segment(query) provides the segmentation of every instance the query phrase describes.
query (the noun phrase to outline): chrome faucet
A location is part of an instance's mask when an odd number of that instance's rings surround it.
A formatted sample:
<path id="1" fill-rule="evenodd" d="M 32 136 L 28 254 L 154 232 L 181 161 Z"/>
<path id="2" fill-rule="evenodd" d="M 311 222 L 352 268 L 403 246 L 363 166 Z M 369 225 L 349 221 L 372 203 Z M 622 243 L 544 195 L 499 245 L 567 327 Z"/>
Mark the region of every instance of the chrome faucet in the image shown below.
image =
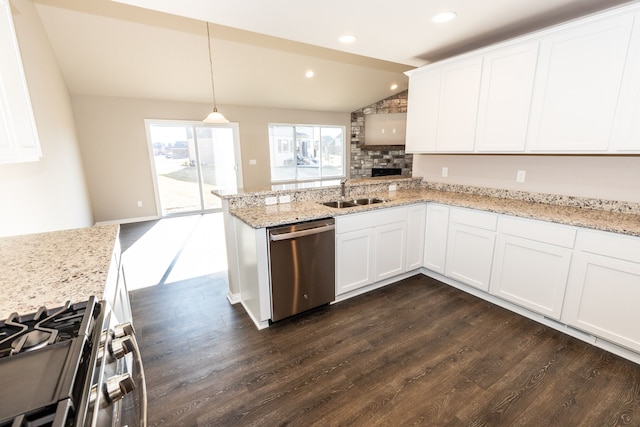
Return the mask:
<path id="1" fill-rule="evenodd" d="M 344 179 L 340 181 L 341 189 L 341 197 L 344 198 L 345 198 L 345 186 L 348 179 L 344 178 L 346 179 Z"/>

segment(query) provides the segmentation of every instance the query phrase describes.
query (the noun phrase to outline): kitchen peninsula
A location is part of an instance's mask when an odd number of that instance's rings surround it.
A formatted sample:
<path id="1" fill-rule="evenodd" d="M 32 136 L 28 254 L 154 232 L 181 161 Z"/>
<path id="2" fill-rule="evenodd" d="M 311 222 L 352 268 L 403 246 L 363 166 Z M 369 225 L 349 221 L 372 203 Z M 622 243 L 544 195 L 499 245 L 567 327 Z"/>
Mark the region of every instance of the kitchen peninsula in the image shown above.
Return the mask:
<path id="1" fill-rule="evenodd" d="M 66 301 L 77 302 L 85 301 L 91 296 L 108 300 L 122 321 L 130 321 L 131 317 L 126 288 L 120 273 L 120 260 L 119 225 L 106 225 L 83 228 L 0 238 L 0 255 L 3 260 L 3 268 L 0 272 L 0 283 L 2 287 L 2 297 L 0 301 L 0 319 L 4 319 L 14 312 L 25 314 L 37 311 L 40 307 L 45 306 L 50 309 L 64 305 Z"/>
<path id="2" fill-rule="evenodd" d="M 258 328 L 269 327 L 271 309 L 267 232 L 267 227 L 329 217 L 336 219 L 336 302 L 388 285 L 409 276 L 422 273 L 554 328 L 635 361 L 640 361 L 640 333 L 625 326 L 637 324 L 640 319 L 631 304 L 640 297 L 640 204 L 634 203 L 421 182 L 421 178 L 379 178 L 349 180 L 345 187 L 346 200 L 362 197 L 377 197 L 385 200 L 381 203 L 337 209 L 320 203 L 342 198 L 339 182 L 311 188 L 278 188 L 249 191 L 213 192 L 223 199 L 229 267 L 229 301 L 241 302 Z M 380 220 L 391 217 L 398 231 L 394 249 L 375 246 L 377 233 L 388 226 Z M 366 237 L 369 246 L 359 245 L 359 252 L 351 252 L 341 243 L 358 235 Z M 399 263 L 392 275 L 376 269 L 381 261 L 387 264 L 394 255 Z M 353 271 L 364 257 L 362 271 Z M 266 206 L 265 198 L 277 202 Z"/>

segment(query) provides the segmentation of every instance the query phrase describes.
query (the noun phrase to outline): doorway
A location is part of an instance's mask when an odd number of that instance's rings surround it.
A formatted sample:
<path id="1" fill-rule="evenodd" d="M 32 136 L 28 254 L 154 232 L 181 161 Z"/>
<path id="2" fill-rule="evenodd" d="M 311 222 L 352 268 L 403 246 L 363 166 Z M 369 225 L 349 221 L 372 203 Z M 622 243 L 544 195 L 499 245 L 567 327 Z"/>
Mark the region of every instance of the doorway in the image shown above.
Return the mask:
<path id="1" fill-rule="evenodd" d="M 210 192 L 217 188 L 236 188 L 242 186 L 242 177 L 237 123 L 221 124 L 207 124 L 200 122 L 194 122 L 159 120 L 145 120 L 156 195 L 157 209 L 162 217 L 168 216 L 221 211 L 221 200 Z"/>

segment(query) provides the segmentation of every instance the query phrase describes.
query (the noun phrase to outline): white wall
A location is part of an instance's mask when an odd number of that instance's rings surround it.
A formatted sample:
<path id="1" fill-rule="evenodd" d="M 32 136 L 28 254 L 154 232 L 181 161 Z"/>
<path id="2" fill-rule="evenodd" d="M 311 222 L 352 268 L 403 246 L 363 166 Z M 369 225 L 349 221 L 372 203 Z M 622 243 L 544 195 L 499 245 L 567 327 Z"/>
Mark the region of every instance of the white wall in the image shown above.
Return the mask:
<path id="1" fill-rule="evenodd" d="M 207 104 L 93 96 L 74 96 L 72 101 L 94 217 L 97 222 L 130 221 L 157 216 L 149 152 L 144 123 L 144 119 L 202 120 L 210 111 L 211 105 Z M 257 107 L 218 106 L 220 110 L 230 121 L 239 123 L 244 188 L 262 187 L 270 182 L 268 123 L 336 124 L 345 126 L 346 131 L 350 133 L 350 114 Z M 143 207 L 137 207 L 137 200 L 143 201 Z M 256 160 L 256 165 L 249 165 L 249 160 Z"/>
<path id="2" fill-rule="evenodd" d="M 29 0 L 11 0 L 13 17 L 43 153 L 43 158 L 38 162 L 4 165 L 0 165 L 0 192 L 2 199 L 0 206 L 0 236 L 15 235 L 92 226 L 92 216 L 77 141 L 69 94 L 39 17 L 33 3 Z"/>
<path id="3" fill-rule="evenodd" d="M 422 155 L 414 155 L 413 176 L 421 176 L 427 181 L 495 188 L 536 192 L 632 202 L 640 203 L 640 156 L 584 156 L 472 155 Z M 516 174 L 518 170 L 526 170 L 526 178 L 524 183 L 516 183 Z M 441 176 L 442 167 L 447 167 L 449 176 L 445 178 Z"/>

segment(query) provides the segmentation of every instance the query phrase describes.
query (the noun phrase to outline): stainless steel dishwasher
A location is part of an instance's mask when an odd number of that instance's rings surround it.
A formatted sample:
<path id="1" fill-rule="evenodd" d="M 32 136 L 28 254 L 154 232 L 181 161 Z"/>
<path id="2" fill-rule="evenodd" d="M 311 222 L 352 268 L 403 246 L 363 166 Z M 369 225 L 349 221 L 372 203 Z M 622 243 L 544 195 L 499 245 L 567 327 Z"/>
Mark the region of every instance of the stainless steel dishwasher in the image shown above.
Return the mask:
<path id="1" fill-rule="evenodd" d="M 332 218 L 269 228 L 269 256 L 272 309 L 272 321 L 277 321 L 333 301 L 335 296 L 335 222 Z"/>

